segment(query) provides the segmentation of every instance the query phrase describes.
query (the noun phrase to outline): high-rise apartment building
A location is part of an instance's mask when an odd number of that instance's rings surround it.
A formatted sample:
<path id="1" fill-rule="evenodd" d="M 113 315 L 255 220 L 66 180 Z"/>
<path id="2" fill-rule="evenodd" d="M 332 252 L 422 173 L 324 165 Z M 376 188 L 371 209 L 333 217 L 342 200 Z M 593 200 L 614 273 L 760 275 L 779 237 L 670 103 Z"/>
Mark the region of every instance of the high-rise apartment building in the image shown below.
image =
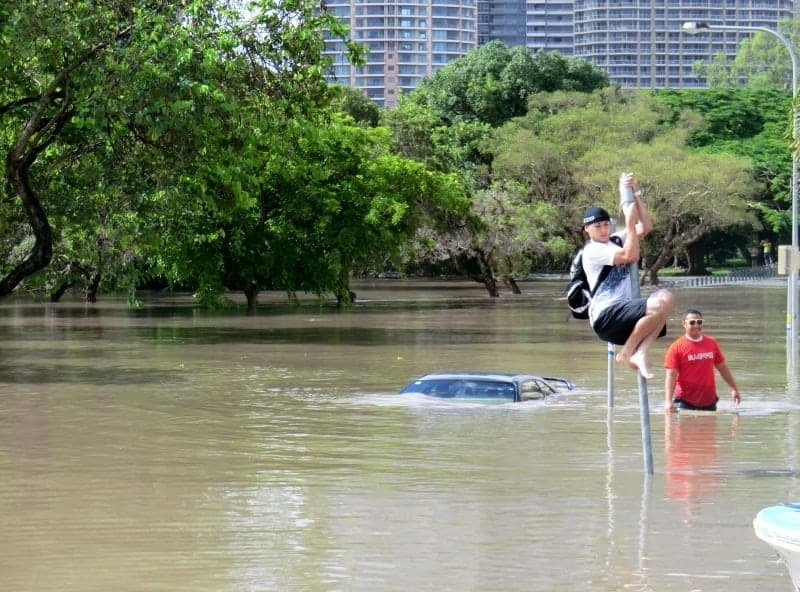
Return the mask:
<path id="1" fill-rule="evenodd" d="M 573 15 L 574 11 L 573 2 L 538 0 L 529 0 L 526 4 L 526 39 L 524 44 L 531 49 L 547 51 L 556 51 L 566 56 L 573 56 Z"/>
<path id="2" fill-rule="evenodd" d="M 492 40 L 498 40 L 510 47 L 522 45 L 536 51 L 556 51 L 566 56 L 571 56 L 573 52 L 573 31 L 574 1 L 562 2 L 547 0 L 478 0 L 478 44 L 482 45 Z"/>
<path id="3" fill-rule="evenodd" d="M 576 0 L 573 4 L 573 56 L 583 58 L 608 73 L 612 82 L 624 87 L 661 88 L 681 88 L 705 86 L 705 81 L 697 78 L 692 69 L 695 61 L 710 61 L 719 52 L 723 52 L 733 59 L 742 39 L 752 35 L 748 32 L 709 33 L 702 36 L 692 36 L 682 32 L 682 24 L 689 21 L 702 22 L 715 25 L 776 28 L 778 20 L 792 18 L 794 11 L 794 2 L 789 0 L 740 0 L 622 1 Z"/>
<path id="4" fill-rule="evenodd" d="M 366 66 L 353 67 L 346 61 L 341 43 L 332 39 L 327 42 L 325 53 L 333 56 L 335 62 L 328 80 L 361 89 L 380 106 L 396 105 L 398 93 L 411 90 L 423 79 L 448 63 L 464 55 L 477 46 L 477 8 L 475 0 L 328 0 L 326 9 L 349 26 L 352 40 L 366 45 L 369 50 Z"/>
<path id="5" fill-rule="evenodd" d="M 482 45 L 494 39 L 502 40 L 505 45 L 512 47 L 526 44 L 527 23 L 526 14 L 527 0 L 478 0 L 478 44 Z"/>
<path id="6" fill-rule="evenodd" d="M 381 106 L 395 105 L 398 91 L 412 89 L 426 76 L 479 45 L 497 39 L 509 46 L 525 45 L 532 51 L 556 51 L 566 56 L 582 58 L 607 72 L 611 81 L 623 87 L 660 88 L 686 88 L 705 86 L 705 81 L 697 78 L 693 71 L 694 61 L 711 61 L 717 53 L 723 52 L 732 58 L 737 53 L 741 40 L 753 34 L 748 32 L 714 32 L 695 37 L 684 33 L 681 27 L 687 20 L 715 25 L 776 28 L 779 21 L 797 16 L 796 2 L 789 0 L 577 0 L 569 2 L 542 0 L 329 0 L 328 9 L 350 26 L 352 39 L 369 45 L 370 53 L 366 67 L 353 68 L 343 61 L 341 47 L 331 40 L 326 51 L 338 59 L 329 79 L 362 89 Z"/>

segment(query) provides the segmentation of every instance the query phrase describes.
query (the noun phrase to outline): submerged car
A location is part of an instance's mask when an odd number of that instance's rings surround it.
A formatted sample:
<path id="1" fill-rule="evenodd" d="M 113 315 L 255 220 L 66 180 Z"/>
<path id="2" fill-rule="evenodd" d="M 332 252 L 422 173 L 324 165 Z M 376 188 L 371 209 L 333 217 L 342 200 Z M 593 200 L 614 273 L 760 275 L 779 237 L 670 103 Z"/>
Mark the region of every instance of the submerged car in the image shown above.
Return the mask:
<path id="1" fill-rule="evenodd" d="M 573 390 L 573 384 L 565 378 L 501 372 L 439 372 L 418 377 L 401 389 L 400 394 L 417 393 L 440 398 L 481 399 L 515 402 L 542 399 L 563 390 Z"/>

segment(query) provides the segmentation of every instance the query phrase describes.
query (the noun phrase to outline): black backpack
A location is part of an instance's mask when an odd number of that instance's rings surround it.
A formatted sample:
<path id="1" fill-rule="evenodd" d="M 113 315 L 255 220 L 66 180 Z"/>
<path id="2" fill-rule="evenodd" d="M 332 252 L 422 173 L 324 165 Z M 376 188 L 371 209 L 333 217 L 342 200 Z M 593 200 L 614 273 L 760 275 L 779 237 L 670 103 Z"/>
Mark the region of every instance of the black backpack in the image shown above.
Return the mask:
<path id="1" fill-rule="evenodd" d="M 603 268 L 599 276 L 594 290 L 590 290 L 589 284 L 582 263 L 582 256 L 585 245 L 578 249 L 573 258 L 570 268 L 569 282 L 566 288 L 566 297 L 569 308 L 573 317 L 579 319 L 589 319 L 588 310 L 592 297 L 594 293 L 610 272 L 613 266 L 607 265 Z M 618 235 L 611 235 L 610 240 L 621 247 L 623 243 Z"/>

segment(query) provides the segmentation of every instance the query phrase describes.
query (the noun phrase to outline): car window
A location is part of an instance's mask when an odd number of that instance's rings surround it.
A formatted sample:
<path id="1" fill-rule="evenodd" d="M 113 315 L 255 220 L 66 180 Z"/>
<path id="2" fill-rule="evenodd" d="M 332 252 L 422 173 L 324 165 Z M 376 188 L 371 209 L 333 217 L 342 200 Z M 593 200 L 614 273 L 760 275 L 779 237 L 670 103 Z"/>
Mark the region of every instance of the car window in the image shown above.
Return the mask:
<path id="1" fill-rule="evenodd" d="M 440 380 L 418 380 L 413 382 L 404 388 L 400 393 L 420 393 L 433 396 L 442 397 L 452 397 L 457 396 L 460 384 L 459 381 L 442 379 Z"/>
<path id="2" fill-rule="evenodd" d="M 464 391 L 463 396 L 473 398 L 505 399 L 512 401 L 515 399 L 515 388 L 513 384 L 490 381 L 466 381 L 464 384 Z"/>
<path id="3" fill-rule="evenodd" d="M 453 379 L 440 379 L 416 380 L 404 388 L 400 393 L 420 393 L 437 397 L 450 398 L 501 399 L 511 401 L 515 400 L 516 389 L 514 384 L 485 380 L 470 380 L 455 378 Z"/>
<path id="4" fill-rule="evenodd" d="M 527 380 L 520 383 L 520 399 L 524 400 L 541 399 L 548 395 L 552 390 L 547 384 L 540 380 L 534 379 L 530 380 Z"/>

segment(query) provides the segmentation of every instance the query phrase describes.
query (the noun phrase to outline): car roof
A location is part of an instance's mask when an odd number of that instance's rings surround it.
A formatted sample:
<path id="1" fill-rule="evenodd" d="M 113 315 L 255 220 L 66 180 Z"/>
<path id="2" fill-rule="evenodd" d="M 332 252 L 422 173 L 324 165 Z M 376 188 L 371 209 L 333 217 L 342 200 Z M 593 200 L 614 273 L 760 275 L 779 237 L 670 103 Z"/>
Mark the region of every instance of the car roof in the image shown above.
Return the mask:
<path id="1" fill-rule="evenodd" d="M 499 372 L 477 371 L 468 371 L 466 372 L 439 372 L 427 374 L 416 378 L 415 381 L 434 380 L 484 380 L 500 382 L 515 382 L 527 379 L 533 379 L 542 378 L 534 375 Z"/>

